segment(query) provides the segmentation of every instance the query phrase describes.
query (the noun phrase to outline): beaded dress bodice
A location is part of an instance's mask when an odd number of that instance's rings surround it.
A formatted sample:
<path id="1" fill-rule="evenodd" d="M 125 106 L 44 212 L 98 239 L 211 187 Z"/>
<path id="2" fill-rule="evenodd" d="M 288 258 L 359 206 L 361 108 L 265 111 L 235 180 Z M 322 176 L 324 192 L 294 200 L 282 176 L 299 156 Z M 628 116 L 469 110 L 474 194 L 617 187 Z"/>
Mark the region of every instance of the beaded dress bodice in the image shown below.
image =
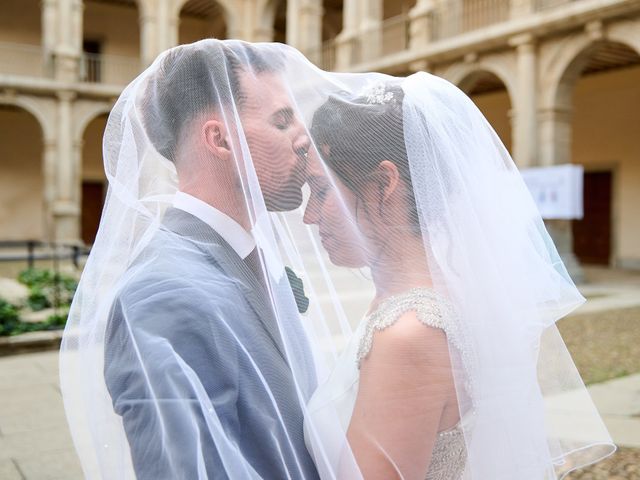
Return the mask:
<path id="1" fill-rule="evenodd" d="M 372 348 L 374 333 L 389 327 L 395 323 L 401 315 L 408 311 L 415 311 L 419 321 L 428 326 L 441 329 L 446 333 L 448 339 L 454 347 L 460 349 L 464 357 L 464 352 L 460 343 L 453 309 L 449 302 L 432 290 L 425 288 L 415 288 L 404 293 L 387 298 L 369 315 L 365 318 L 366 324 L 363 336 L 360 340 L 357 356 L 358 367 L 367 356 Z M 454 428 L 439 432 L 432 453 L 431 463 L 427 475 L 426 480 L 459 480 L 462 476 L 466 461 L 466 446 L 462 427 L 459 422 Z"/>

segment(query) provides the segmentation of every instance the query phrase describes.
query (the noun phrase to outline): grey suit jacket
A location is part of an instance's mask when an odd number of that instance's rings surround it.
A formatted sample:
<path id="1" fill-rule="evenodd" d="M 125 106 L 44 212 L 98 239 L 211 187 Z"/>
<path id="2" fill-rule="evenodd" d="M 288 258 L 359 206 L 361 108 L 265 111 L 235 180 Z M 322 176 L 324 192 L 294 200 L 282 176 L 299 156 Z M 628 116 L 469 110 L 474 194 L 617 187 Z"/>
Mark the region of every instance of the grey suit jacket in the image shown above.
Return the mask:
<path id="1" fill-rule="evenodd" d="M 297 318 L 286 319 L 286 327 L 292 359 L 286 357 L 281 335 L 263 284 L 220 236 L 196 217 L 177 209 L 169 209 L 163 221 L 164 225 L 127 273 L 111 310 L 105 341 L 105 377 L 115 412 L 122 417 L 137 477 L 141 479 L 181 478 L 194 479 L 205 470 L 209 479 L 250 478 L 247 470 L 233 470 L 236 463 L 227 461 L 238 453 L 216 437 L 219 433 L 231 441 L 262 479 L 317 479 L 317 472 L 304 443 L 303 417 L 289 364 L 294 361 L 308 372 L 300 387 L 307 399 L 315 387 L 315 376 L 305 337 Z M 203 412 L 193 383 L 185 373 L 185 367 L 195 374 L 210 400 L 215 412 Z"/>

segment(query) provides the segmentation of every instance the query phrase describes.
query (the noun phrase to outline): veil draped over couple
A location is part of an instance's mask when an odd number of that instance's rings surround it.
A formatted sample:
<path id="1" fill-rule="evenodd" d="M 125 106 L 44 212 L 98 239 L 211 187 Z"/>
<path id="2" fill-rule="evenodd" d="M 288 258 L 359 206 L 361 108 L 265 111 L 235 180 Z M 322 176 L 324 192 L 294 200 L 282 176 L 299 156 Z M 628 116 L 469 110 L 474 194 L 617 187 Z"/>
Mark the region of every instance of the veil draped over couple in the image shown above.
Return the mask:
<path id="1" fill-rule="evenodd" d="M 124 90 L 110 115 L 104 137 L 104 162 L 109 188 L 99 230 L 71 310 L 61 352 L 61 382 L 70 429 L 87 479 L 421 479 L 528 480 L 555 479 L 608 455 L 615 449 L 554 324 L 584 301 L 569 276 L 512 159 L 484 117 L 465 94 L 449 82 L 424 72 L 401 78 L 375 73 L 325 73 L 288 45 L 206 40 L 166 51 Z"/>

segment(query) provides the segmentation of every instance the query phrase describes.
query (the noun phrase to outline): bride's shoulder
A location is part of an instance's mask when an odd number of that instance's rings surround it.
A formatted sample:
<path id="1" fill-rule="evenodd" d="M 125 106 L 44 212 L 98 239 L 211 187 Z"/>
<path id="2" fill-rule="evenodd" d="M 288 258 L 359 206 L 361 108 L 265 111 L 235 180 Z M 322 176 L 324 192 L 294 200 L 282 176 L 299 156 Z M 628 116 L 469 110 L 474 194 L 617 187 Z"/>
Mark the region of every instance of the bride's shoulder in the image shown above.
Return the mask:
<path id="1" fill-rule="evenodd" d="M 378 356 L 383 355 L 389 358 L 397 358 L 412 362 L 439 358 L 440 354 L 448 352 L 448 346 L 446 332 L 441 328 L 421 320 L 419 313 L 415 310 L 408 310 L 398 316 L 394 322 L 387 328 L 374 332 L 372 346 Z"/>
<path id="2" fill-rule="evenodd" d="M 442 297 L 431 290 L 421 288 L 411 290 L 405 293 L 391 297 L 380 304 L 377 309 L 366 318 L 366 326 L 358 350 L 358 365 L 368 356 L 375 342 L 376 355 L 396 355 L 400 353 L 407 358 L 428 355 L 439 355 L 442 350 L 447 348 L 447 334 L 452 330 L 453 312 L 449 303 Z"/>

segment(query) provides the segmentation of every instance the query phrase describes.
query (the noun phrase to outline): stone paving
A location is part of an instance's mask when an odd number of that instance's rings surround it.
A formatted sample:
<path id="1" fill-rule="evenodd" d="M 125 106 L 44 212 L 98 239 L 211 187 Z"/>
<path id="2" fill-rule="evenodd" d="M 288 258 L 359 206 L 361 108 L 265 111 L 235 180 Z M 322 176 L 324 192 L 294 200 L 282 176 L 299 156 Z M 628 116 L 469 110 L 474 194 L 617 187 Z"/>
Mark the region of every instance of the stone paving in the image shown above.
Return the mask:
<path id="1" fill-rule="evenodd" d="M 57 351 L 41 353 L 31 353 L 0 358 L 0 480 L 71 480 L 84 478 L 67 428 L 58 381 Z"/>
<path id="2" fill-rule="evenodd" d="M 82 479 L 82 474 L 66 424 L 58 382 L 57 352 L 26 354 L 0 358 L 0 480 L 67 480 Z M 624 448 L 608 461 L 610 468 L 620 468 L 639 476 L 630 477 L 618 476 L 614 478 L 640 479 L 640 388 L 640 373 L 589 387 L 591 395 L 616 443 Z M 609 478 L 576 471 L 570 479 L 601 479 Z M 602 470 L 602 465 L 598 465 L 591 470 Z M 620 462 L 626 462 L 621 468 Z"/>
<path id="3" fill-rule="evenodd" d="M 83 477 L 66 424 L 58 381 L 57 351 L 0 357 L 0 480 L 75 480 Z M 640 373 L 590 386 L 589 390 L 615 441 L 622 448 L 608 459 L 594 466 L 572 473 L 566 480 L 640 480 Z M 595 272 L 602 276 L 597 283 L 592 284 L 582 291 L 591 301 L 577 313 L 588 313 L 615 308 L 625 308 L 640 305 L 640 281 L 636 282 L 640 275 L 633 276 L 608 290 L 613 282 L 606 272 Z M 612 301 L 611 296 L 617 296 L 618 302 Z"/>

